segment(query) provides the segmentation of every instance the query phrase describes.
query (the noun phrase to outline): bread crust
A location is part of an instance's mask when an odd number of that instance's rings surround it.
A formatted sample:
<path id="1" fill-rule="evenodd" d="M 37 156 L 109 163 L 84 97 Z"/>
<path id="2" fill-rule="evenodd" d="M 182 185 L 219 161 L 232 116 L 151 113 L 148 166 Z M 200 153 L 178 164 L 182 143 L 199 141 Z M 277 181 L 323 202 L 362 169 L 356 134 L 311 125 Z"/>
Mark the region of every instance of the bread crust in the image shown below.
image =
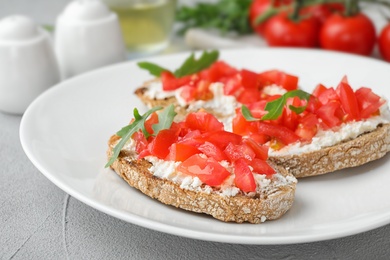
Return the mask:
<path id="1" fill-rule="evenodd" d="M 297 178 L 301 178 L 320 175 L 347 168 L 359 166 L 364 164 L 382 158 L 390 149 L 390 124 L 386 124 L 380 126 L 374 131 L 360 135 L 359 137 L 352 140 L 340 143 L 336 145 L 311 152 L 293 155 L 271 156 L 268 159 L 280 167 L 284 167 Z M 183 116 L 188 113 L 185 107 L 180 107 L 175 97 L 171 97 L 163 100 L 148 98 L 145 94 L 149 81 L 135 91 L 136 95 L 149 107 L 158 106 L 166 106 L 173 103 L 177 106 L 176 111 Z M 212 110 L 207 112 L 213 113 Z"/>
<path id="2" fill-rule="evenodd" d="M 323 148 L 319 150 L 296 155 L 274 156 L 270 156 L 269 160 L 280 166 L 284 167 L 292 174 L 296 177 L 299 178 L 314 176 L 336 171 L 341 169 L 359 166 L 372 161 L 379 159 L 384 156 L 390 151 L 390 124 L 379 125 L 376 130 L 368 133 L 365 133 L 354 139 L 329 147 Z"/>
<path id="3" fill-rule="evenodd" d="M 169 205 L 186 210 L 199 213 L 204 213 L 212 216 L 217 219 L 227 222 L 235 222 L 240 223 L 244 222 L 255 223 L 260 223 L 267 219 L 268 220 L 278 219 L 290 209 L 294 200 L 296 186 L 296 182 L 279 183 L 275 180 L 275 185 L 270 189 L 265 190 L 253 197 L 248 196 L 240 193 L 235 196 L 225 196 L 215 192 L 208 193 L 192 190 L 183 189 L 177 184 L 169 180 L 160 178 L 153 175 L 149 170 L 151 163 L 144 159 L 137 160 L 135 152 L 127 150 L 122 150 L 117 159 L 110 167 L 131 186 L 139 190 L 146 195 L 163 203 Z M 114 135 L 110 139 L 108 143 L 109 147 L 107 153 L 109 159 L 112 155 L 112 151 L 119 137 Z M 284 176 L 292 176 L 281 167 L 276 169 Z"/>

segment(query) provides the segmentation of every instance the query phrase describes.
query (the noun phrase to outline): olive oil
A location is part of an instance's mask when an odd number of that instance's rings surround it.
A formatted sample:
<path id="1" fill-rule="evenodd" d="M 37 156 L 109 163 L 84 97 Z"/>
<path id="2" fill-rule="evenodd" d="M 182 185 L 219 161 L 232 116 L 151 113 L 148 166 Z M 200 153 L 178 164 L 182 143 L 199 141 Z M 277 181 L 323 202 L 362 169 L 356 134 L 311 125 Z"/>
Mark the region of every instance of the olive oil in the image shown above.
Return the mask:
<path id="1" fill-rule="evenodd" d="M 125 42 L 127 48 L 130 53 L 147 53 L 160 51 L 168 45 L 174 19 L 176 4 L 176 0 L 161 0 L 147 1 L 121 0 L 121 4 L 109 5 L 112 10 L 117 13 Z"/>

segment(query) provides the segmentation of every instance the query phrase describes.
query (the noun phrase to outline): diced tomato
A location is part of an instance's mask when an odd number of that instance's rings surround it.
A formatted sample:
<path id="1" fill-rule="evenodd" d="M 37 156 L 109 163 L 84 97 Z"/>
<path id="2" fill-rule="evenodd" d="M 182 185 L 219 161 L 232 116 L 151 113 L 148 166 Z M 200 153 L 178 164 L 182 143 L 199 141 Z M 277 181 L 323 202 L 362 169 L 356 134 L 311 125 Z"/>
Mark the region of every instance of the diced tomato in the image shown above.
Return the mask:
<path id="1" fill-rule="evenodd" d="M 169 153 L 169 148 L 173 143 L 177 141 L 178 137 L 178 132 L 170 129 L 166 129 L 159 131 L 159 132 L 155 138 L 149 143 L 148 148 L 151 154 L 161 159 L 165 159 Z"/>
<path id="2" fill-rule="evenodd" d="M 330 88 L 325 90 L 318 96 L 318 98 L 319 102 L 323 105 L 325 105 L 333 101 L 338 101 L 339 99 L 339 97 L 335 90 L 336 89 Z"/>
<path id="3" fill-rule="evenodd" d="M 226 63 L 222 61 L 218 61 L 213 64 L 212 64 L 208 70 L 206 70 L 204 75 L 202 75 L 203 77 L 204 78 L 211 82 L 224 82 L 228 79 L 227 78 L 233 75 L 237 74 L 237 70 Z"/>
<path id="4" fill-rule="evenodd" d="M 281 125 L 275 125 L 265 122 L 258 122 L 258 132 L 261 133 L 265 134 L 271 137 L 275 137 L 276 138 L 284 144 L 288 144 L 293 143 L 299 140 L 299 138 L 293 131 L 286 127 Z"/>
<path id="5" fill-rule="evenodd" d="M 347 120 L 358 120 L 360 119 L 360 115 L 359 111 L 358 102 L 354 92 L 348 83 L 345 83 L 346 79 L 345 77 L 345 81 L 340 82 L 338 86 L 338 90 L 340 94 L 340 99 L 342 108 L 348 115 Z"/>
<path id="6" fill-rule="evenodd" d="M 255 158 L 258 158 L 263 160 L 267 160 L 268 156 L 268 147 L 266 146 L 261 145 L 251 138 L 243 138 L 243 143 L 247 145 L 253 150 L 255 154 Z"/>
<path id="7" fill-rule="evenodd" d="M 256 154 L 251 148 L 249 145 L 243 144 L 239 144 L 237 145 L 230 143 L 229 144 L 224 151 L 224 152 L 229 159 L 230 162 L 233 162 L 241 158 L 247 159 L 248 160 L 252 160 L 255 158 Z"/>
<path id="8" fill-rule="evenodd" d="M 153 134 L 154 132 L 153 128 L 152 127 L 153 125 L 158 123 L 158 117 L 157 113 L 152 113 L 149 118 L 145 121 L 145 127 L 146 131 L 150 134 Z"/>
<path id="9" fill-rule="evenodd" d="M 166 160 L 177 161 L 184 161 L 193 155 L 196 154 L 200 153 L 200 151 L 195 147 L 194 146 L 182 143 L 173 143 L 169 148 L 169 153 L 167 156 Z"/>
<path id="10" fill-rule="evenodd" d="M 251 122 L 247 121 L 239 110 L 237 112 L 236 110 L 236 115 L 233 119 L 232 126 L 233 133 L 245 136 L 249 135 L 251 133 L 257 133 L 257 122 Z"/>
<path id="11" fill-rule="evenodd" d="M 285 89 L 289 91 L 294 90 L 296 90 L 298 87 L 298 77 L 284 73 L 283 72 L 280 76 L 279 82 L 277 84 L 281 86 Z"/>
<path id="12" fill-rule="evenodd" d="M 177 168 L 178 171 L 191 176 L 197 177 L 204 183 L 211 186 L 217 186 L 221 184 L 226 178 L 230 176 L 229 172 L 213 158 L 207 158 L 206 156 L 202 156 L 198 154 L 195 154 L 180 164 Z"/>
<path id="13" fill-rule="evenodd" d="M 316 96 L 312 95 L 311 95 L 308 102 L 307 106 L 306 111 L 310 111 L 308 112 L 314 113 L 321 105 L 321 104 Z"/>
<path id="14" fill-rule="evenodd" d="M 274 84 L 278 84 L 277 83 L 279 80 L 279 71 L 277 70 L 268 70 L 270 71 L 265 71 L 258 74 L 258 79 L 261 84 L 262 87 Z"/>
<path id="15" fill-rule="evenodd" d="M 192 80 L 193 75 L 190 75 L 179 78 L 177 78 L 170 72 L 166 71 L 161 73 L 161 79 L 163 87 L 163 90 L 167 91 L 174 90 L 178 88 L 186 85 L 190 83 Z"/>
<path id="16" fill-rule="evenodd" d="M 143 133 L 141 132 L 143 131 L 138 131 L 132 135 L 132 140 L 133 138 L 136 144 L 136 151 L 137 153 L 141 153 L 143 150 L 147 149 L 148 143 L 148 142 Z"/>
<path id="17" fill-rule="evenodd" d="M 294 90 L 298 88 L 298 77 L 276 70 L 271 70 L 260 73 L 259 74 L 258 78 L 261 86 L 266 86 L 274 84 L 278 85 L 282 87 L 287 90 Z"/>
<path id="18" fill-rule="evenodd" d="M 313 96 L 318 97 L 324 92 L 328 89 L 323 85 L 322 84 L 318 84 L 312 93 Z"/>
<path id="19" fill-rule="evenodd" d="M 301 117 L 299 121 L 299 123 L 295 131 L 296 134 L 303 140 L 309 141 L 310 140 L 315 136 L 318 130 L 318 126 L 319 122 L 317 117 L 316 115 L 311 113 L 307 113 L 307 114 Z"/>
<path id="20" fill-rule="evenodd" d="M 189 130 L 183 137 L 179 139 L 178 143 L 182 143 L 188 145 L 194 146 L 197 147 L 201 144 L 203 143 L 203 139 L 198 139 L 196 138 L 201 136 L 201 134 L 200 130 L 192 130 L 194 131 Z"/>
<path id="21" fill-rule="evenodd" d="M 255 192 L 256 190 L 256 182 L 252 173 L 247 163 L 246 164 L 246 160 L 241 158 L 235 161 L 234 164 L 235 181 L 235 185 L 241 190 L 245 192 Z"/>
<path id="22" fill-rule="evenodd" d="M 258 74 L 252 71 L 245 69 L 240 70 L 241 80 L 242 86 L 246 89 L 253 89 L 258 90 L 259 86 Z"/>
<path id="23" fill-rule="evenodd" d="M 361 118 L 368 118 L 372 115 L 378 112 L 378 109 L 382 106 L 385 101 L 381 99 L 378 95 L 374 94 L 371 89 L 364 87 L 360 87 L 355 93 L 357 100 L 360 112 Z"/>
<path id="24" fill-rule="evenodd" d="M 198 147 L 198 151 L 199 150 L 208 157 L 214 158 L 216 161 L 220 161 L 227 160 L 227 157 L 221 149 L 216 145 L 212 143 L 206 141 Z"/>
<path id="25" fill-rule="evenodd" d="M 320 118 L 325 125 L 321 124 L 325 129 L 332 128 L 332 127 L 340 125 L 342 123 L 342 119 L 340 116 L 341 106 L 340 102 L 336 101 L 333 101 L 322 106 L 316 111 L 316 115 Z"/>
<path id="26" fill-rule="evenodd" d="M 184 101 L 189 102 L 195 99 L 196 89 L 194 86 L 189 86 L 187 85 L 183 87 L 182 88 L 180 91 L 180 97 L 183 98 Z"/>
<path id="27" fill-rule="evenodd" d="M 243 104 L 247 104 L 246 105 L 259 101 L 261 98 L 261 93 L 256 89 L 244 89 L 237 97 L 237 101 Z"/>
<path id="28" fill-rule="evenodd" d="M 224 86 L 224 93 L 225 95 L 229 95 L 238 96 L 244 89 L 241 84 L 241 76 L 238 74 L 235 75 L 227 79 Z"/>
<path id="29" fill-rule="evenodd" d="M 292 97 L 294 98 L 289 98 L 286 103 L 286 106 L 283 112 L 282 121 L 283 121 L 283 125 L 290 129 L 294 131 L 296 128 L 298 124 L 298 114 L 297 114 L 288 107 L 291 105 L 297 107 L 304 105 L 298 97 Z"/>
<path id="30" fill-rule="evenodd" d="M 209 142 L 214 144 L 222 150 L 223 150 L 231 143 L 236 145 L 241 143 L 242 138 L 240 135 L 233 133 L 225 131 L 216 131 L 205 133 L 200 137 L 201 138 L 203 142 Z M 197 139 L 199 139 L 198 138 L 194 138 Z"/>
<path id="31" fill-rule="evenodd" d="M 256 158 L 251 161 L 246 162 L 253 168 L 253 172 L 258 174 L 262 174 L 271 175 L 277 172 L 265 161 L 261 159 Z"/>
<path id="32" fill-rule="evenodd" d="M 205 132 L 220 131 L 224 129 L 224 127 L 222 123 L 218 121 L 216 117 L 209 113 L 201 111 L 197 112 L 196 112 L 188 114 L 185 120 L 185 126 L 192 130 L 199 130 L 203 133 Z"/>
<path id="33" fill-rule="evenodd" d="M 260 100 L 260 101 L 249 104 L 248 107 L 252 114 L 255 118 L 261 118 L 268 112 L 266 111 L 265 110 L 265 105 L 266 107 L 267 102 L 272 101 L 267 99 L 268 100 Z"/>
<path id="34" fill-rule="evenodd" d="M 211 90 L 209 89 L 210 83 L 209 81 L 205 80 L 201 80 L 197 82 L 195 92 L 194 94 L 195 100 L 209 100 L 213 98 L 213 94 Z"/>

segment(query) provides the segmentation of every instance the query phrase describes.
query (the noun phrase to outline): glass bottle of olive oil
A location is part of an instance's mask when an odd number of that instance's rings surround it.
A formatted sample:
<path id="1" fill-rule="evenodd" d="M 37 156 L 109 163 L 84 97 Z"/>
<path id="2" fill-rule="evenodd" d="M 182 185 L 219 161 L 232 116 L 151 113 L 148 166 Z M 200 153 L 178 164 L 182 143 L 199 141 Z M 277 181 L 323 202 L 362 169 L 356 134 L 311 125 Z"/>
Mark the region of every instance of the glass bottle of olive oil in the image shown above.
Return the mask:
<path id="1" fill-rule="evenodd" d="M 168 44 L 173 25 L 176 5 L 176 0 L 103 0 L 118 16 L 126 46 L 130 54 L 133 53 L 148 53 L 157 52 L 163 50 Z"/>

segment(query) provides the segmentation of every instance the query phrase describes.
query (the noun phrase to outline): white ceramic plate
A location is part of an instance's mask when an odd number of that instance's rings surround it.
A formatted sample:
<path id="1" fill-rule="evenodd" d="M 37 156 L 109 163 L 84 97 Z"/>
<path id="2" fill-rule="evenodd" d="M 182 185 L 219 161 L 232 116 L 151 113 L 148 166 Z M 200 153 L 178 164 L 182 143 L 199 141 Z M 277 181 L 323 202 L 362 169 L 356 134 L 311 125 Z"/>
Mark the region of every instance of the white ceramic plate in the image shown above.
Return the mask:
<path id="1" fill-rule="evenodd" d="M 147 72 L 138 68 L 134 62 L 128 62 L 89 73 L 64 82 L 52 88 L 36 99 L 26 111 L 21 122 L 20 135 L 22 145 L 27 155 L 34 165 L 49 179 L 61 189 L 90 206 L 115 217 L 148 228 L 176 235 L 205 240 L 233 243 L 262 244 L 280 244 L 309 242 L 342 237 L 365 231 L 390 223 L 390 168 L 389 155 L 379 160 L 364 166 L 318 177 L 301 180 L 297 187 L 295 203 L 290 211 L 279 220 L 266 222 L 260 225 L 224 223 L 207 216 L 188 212 L 161 204 L 130 187 L 110 170 L 104 168 L 106 161 L 105 152 L 108 138 L 130 120 L 134 106 L 146 110 L 132 92 L 145 81 L 152 78 Z M 348 75 L 351 85 L 355 88 L 362 86 L 370 87 L 379 94 L 390 97 L 390 65 L 373 59 L 330 52 L 294 49 L 245 49 L 222 51 L 220 58 L 239 68 L 243 67 L 258 71 L 276 68 L 299 76 L 301 88 L 310 91 L 320 82 L 328 86 L 337 84 L 344 75 Z M 188 53 L 147 59 L 173 70 L 187 57 Z"/>

